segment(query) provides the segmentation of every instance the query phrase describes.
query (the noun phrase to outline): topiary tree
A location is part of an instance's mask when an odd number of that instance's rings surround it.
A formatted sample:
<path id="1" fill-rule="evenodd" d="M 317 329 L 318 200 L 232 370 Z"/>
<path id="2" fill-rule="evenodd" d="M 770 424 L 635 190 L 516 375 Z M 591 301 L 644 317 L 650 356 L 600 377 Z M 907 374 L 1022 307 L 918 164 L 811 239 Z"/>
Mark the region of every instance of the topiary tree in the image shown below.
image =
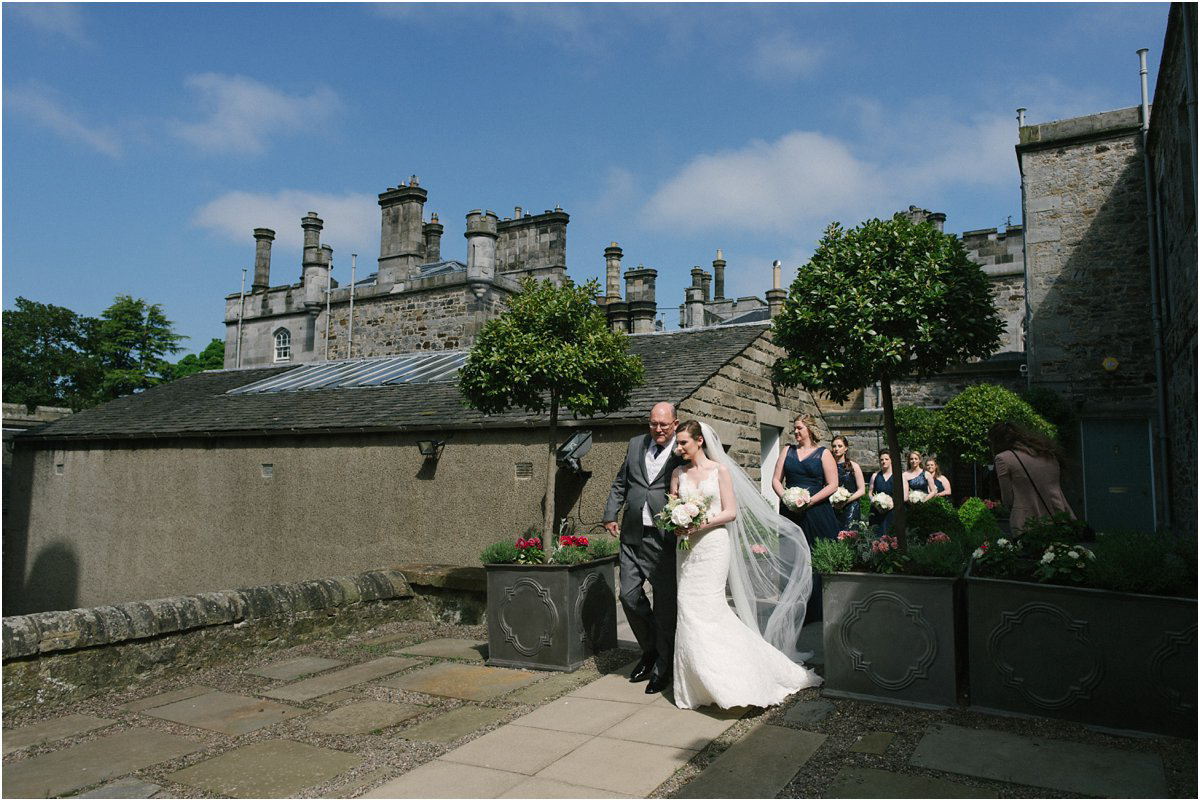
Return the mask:
<path id="1" fill-rule="evenodd" d="M 939 411 L 917 406 L 897 406 L 895 412 L 898 444 L 903 451 L 917 450 L 926 454 L 934 447 L 935 433 L 939 418 Z"/>
<path id="2" fill-rule="evenodd" d="M 629 402 L 631 390 L 642 383 L 644 372 L 640 358 L 627 352 L 627 335 L 609 330 L 605 314 L 594 301 L 600 290 L 595 278 L 579 288 L 569 280 L 561 287 L 548 280 L 541 282 L 526 277 L 521 292 L 510 299 L 508 310 L 485 323 L 460 373 L 459 388 L 468 406 L 487 413 L 500 413 L 516 406 L 538 414 L 549 409 L 547 479 L 542 541 L 549 547 L 555 532 L 554 507 L 558 415 L 561 407 L 583 416 L 618 410 Z"/>
<path id="3" fill-rule="evenodd" d="M 800 271 L 774 324 L 775 340 L 787 353 L 773 365 L 775 380 L 786 386 L 801 385 L 842 402 L 854 391 L 877 381 L 881 384 L 886 439 L 897 460 L 900 452 L 890 384 L 901 378 L 930 378 L 953 364 L 991 355 L 998 349 L 1004 325 L 994 305 L 987 277 L 968 257 L 957 237 L 940 232 L 929 223 L 917 223 L 901 213 L 889 220 L 872 219 L 849 231 L 835 223 L 830 225 L 807 266 Z M 894 532 L 905 548 L 905 521 L 902 484 L 895 480 L 893 493 L 895 513 Z"/>
<path id="4" fill-rule="evenodd" d="M 991 463 L 992 455 L 987 436 L 988 429 L 997 422 L 1006 420 L 1020 423 L 1051 438 L 1057 435 L 1055 426 L 1044 419 L 1025 401 L 1015 393 L 1002 387 L 988 384 L 980 384 L 965 389 L 949 401 L 943 409 L 936 437 L 938 450 L 977 464 Z"/>

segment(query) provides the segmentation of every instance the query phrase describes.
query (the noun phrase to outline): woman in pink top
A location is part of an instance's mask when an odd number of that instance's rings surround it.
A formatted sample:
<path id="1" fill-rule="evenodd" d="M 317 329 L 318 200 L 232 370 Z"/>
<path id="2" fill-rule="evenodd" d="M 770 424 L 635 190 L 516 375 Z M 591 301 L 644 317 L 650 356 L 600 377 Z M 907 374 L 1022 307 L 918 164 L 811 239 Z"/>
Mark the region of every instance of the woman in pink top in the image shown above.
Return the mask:
<path id="1" fill-rule="evenodd" d="M 1051 439 L 1011 422 L 998 422 L 989 429 L 988 436 L 994 455 L 994 462 L 1003 504 L 1010 509 L 1010 524 L 1014 533 L 1019 533 L 1028 519 L 1065 511 L 1073 520 L 1076 516 L 1062 493 L 1060 460 L 1062 452 L 1060 447 Z"/>

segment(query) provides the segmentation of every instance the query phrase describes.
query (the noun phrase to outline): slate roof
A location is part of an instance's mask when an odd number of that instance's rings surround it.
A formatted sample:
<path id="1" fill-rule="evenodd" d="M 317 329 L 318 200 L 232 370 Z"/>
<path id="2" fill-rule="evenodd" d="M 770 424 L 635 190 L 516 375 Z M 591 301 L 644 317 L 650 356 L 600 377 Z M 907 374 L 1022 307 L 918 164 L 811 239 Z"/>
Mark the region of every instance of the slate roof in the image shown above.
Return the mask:
<path id="1" fill-rule="evenodd" d="M 297 366 L 249 368 L 202 372 L 109 402 L 17 435 L 22 441 L 197 437 L 225 435 L 247 435 L 518 427 L 543 425 L 547 417 L 518 410 L 489 416 L 465 407 L 454 380 L 428 383 L 229 395 L 226 391 L 301 367 Z M 653 403 L 664 400 L 678 403 L 687 397 L 769 328 L 764 323 L 632 335 L 629 350 L 643 358 L 646 382 L 633 391 L 629 405 L 617 412 L 588 419 L 589 425 L 643 421 Z"/>

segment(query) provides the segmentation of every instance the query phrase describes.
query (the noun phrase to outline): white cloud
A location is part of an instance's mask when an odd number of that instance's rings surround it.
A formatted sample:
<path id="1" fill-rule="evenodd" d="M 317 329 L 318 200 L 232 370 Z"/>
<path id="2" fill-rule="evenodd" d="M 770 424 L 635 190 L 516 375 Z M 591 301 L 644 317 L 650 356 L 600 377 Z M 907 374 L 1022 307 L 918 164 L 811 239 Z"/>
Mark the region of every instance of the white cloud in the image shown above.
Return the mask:
<path id="1" fill-rule="evenodd" d="M 271 228 L 276 232 L 275 247 L 299 251 L 303 244 L 300 219 L 313 210 L 323 220 L 322 243 L 332 245 L 336 251 L 336 263 L 349 265 L 350 252 L 356 248 L 360 255 L 374 252 L 365 248 L 373 243 L 378 246 L 380 218 L 377 197 L 373 195 L 349 194 L 338 195 L 298 190 L 282 190 L 273 194 L 233 191 L 216 198 L 198 209 L 192 220 L 193 225 L 213 231 L 231 242 L 246 245 L 248 254 L 254 251 L 253 228 Z"/>
<path id="2" fill-rule="evenodd" d="M 88 122 L 81 113 L 70 107 L 52 88 L 39 84 L 31 84 L 23 88 L 10 89 L 4 92 L 4 104 L 11 113 L 28 119 L 68 140 L 81 143 L 98 152 L 115 158 L 121 154 L 121 145 L 118 135 L 111 127 Z"/>
<path id="3" fill-rule="evenodd" d="M 749 67 L 752 74 L 757 78 L 764 81 L 783 80 L 792 80 L 808 77 L 814 74 L 824 54 L 823 48 L 802 43 L 792 35 L 782 32 L 778 32 L 760 39 L 751 46 L 748 52 Z"/>
<path id="4" fill-rule="evenodd" d="M 627 208 L 636 202 L 638 197 L 637 182 L 634 175 L 630 170 L 620 167 L 612 166 L 607 169 L 601 179 L 598 194 L 591 202 L 589 210 L 592 214 L 609 213 L 622 208 Z"/>
<path id="5" fill-rule="evenodd" d="M 289 96 L 253 79 L 242 76 L 205 73 L 188 77 L 186 84 L 202 96 L 202 103 L 211 108 L 211 114 L 207 119 L 197 122 L 170 121 L 169 126 L 175 135 L 205 152 L 258 153 L 264 150 L 270 135 L 309 126 L 331 116 L 341 104 L 337 96 L 330 88 L 320 87 L 307 96 Z"/>
<path id="6" fill-rule="evenodd" d="M 76 44 L 91 44 L 85 32 L 83 16 L 80 8 L 76 4 L 62 3 L 10 3 L 5 5 L 5 18 L 14 21 L 20 20 L 41 33 L 53 36 L 60 36 Z"/>

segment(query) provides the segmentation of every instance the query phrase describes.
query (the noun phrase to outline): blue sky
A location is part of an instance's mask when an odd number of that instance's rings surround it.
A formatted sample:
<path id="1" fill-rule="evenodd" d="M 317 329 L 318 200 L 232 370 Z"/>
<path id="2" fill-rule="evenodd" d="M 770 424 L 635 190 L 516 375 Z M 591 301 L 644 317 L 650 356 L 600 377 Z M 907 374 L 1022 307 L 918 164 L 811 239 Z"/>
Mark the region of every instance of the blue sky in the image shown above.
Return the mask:
<path id="1" fill-rule="evenodd" d="M 659 308 L 672 328 L 694 265 L 709 269 L 719 247 L 727 260 L 727 295 L 759 294 L 770 287 L 772 259 L 784 260 L 786 283 L 808 258 L 829 221 L 852 224 L 914 205 L 947 213 L 948 232 L 1020 223 L 1015 108 L 1025 106 L 1029 124 L 1136 105 L 1139 101 L 1137 47 L 1149 47 L 1151 93 L 1165 30 L 1168 4 L 50 4 L 5 2 L 3 8 L 3 303 L 7 310 L 18 295 L 95 316 L 121 292 L 161 304 L 192 352 L 223 336 L 223 296 L 239 290 L 242 268 L 253 267 L 255 226 L 276 229 L 271 283 L 295 282 L 300 274 L 300 217 L 312 209 L 326 221 L 321 241 L 334 247 L 334 277 L 345 284 L 356 252 L 360 277 L 374 271 L 379 252 L 378 193 L 416 173 L 444 227 L 443 257 L 465 260 L 464 218 L 471 209 L 540 211 L 560 206 L 569 213 L 568 272 L 576 280 L 603 276 L 605 246 L 619 242 L 625 265 L 657 268 Z"/>

